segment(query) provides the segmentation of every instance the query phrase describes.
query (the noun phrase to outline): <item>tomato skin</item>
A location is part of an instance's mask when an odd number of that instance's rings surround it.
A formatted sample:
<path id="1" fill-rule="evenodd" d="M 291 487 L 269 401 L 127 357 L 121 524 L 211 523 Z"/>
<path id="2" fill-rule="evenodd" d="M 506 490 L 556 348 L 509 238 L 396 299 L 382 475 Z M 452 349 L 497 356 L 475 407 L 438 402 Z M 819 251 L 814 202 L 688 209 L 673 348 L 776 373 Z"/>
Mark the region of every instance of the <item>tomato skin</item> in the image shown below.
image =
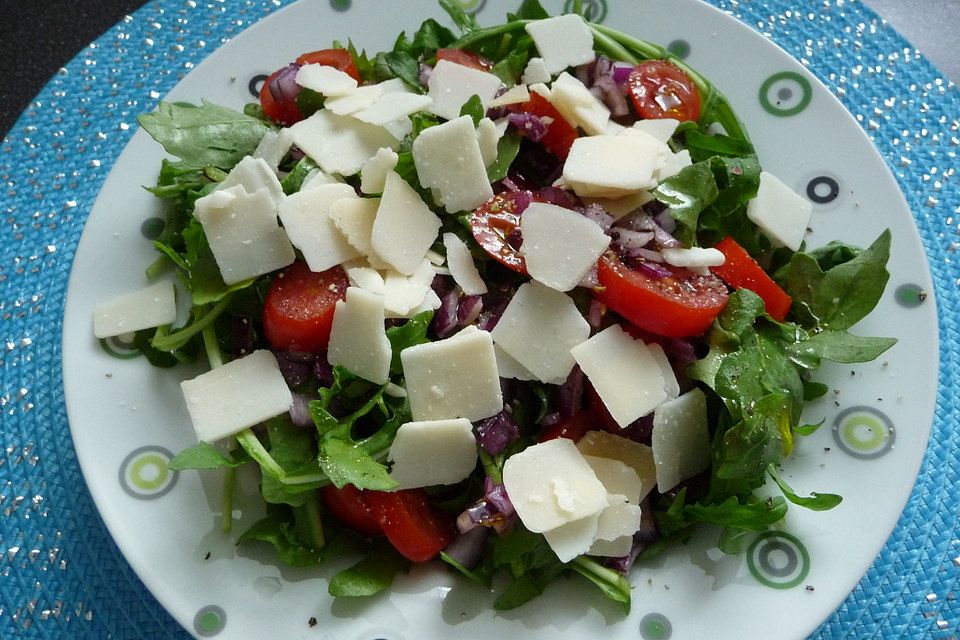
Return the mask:
<path id="1" fill-rule="evenodd" d="M 334 48 L 315 51 L 302 54 L 295 60 L 298 65 L 317 64 L 333 67 L 348 74 L 360 83 L 361 77 L 351 54 L 345 49 L 332 49 Z"/>
<path id="2" fill-rule="evenodd" d="M 509 110 L 518 113 L 529 113 L 541 118 L 548 117 L 553 121 L 547 126 L 547 132 L 539 142 L 548 151 L 561 160 L 565 160 L 569 154 L 572 144 L 579 136 L 576 130 L 546 98 L 536 93 L 530 93 L 530 99 L 526 102 L 509 106 Z M 518 127 L 517 131 L 521 134 L 525 134 L 523 130 Z"/>
<path id="3" fill-rule="evenodd" d="M 628 78 L 629 92 L 636 110 L 642 119 L 655 119 L 672 118 L 682 121 L 698 121 L 701 113 L 701 98 L 694 82 L 685 72 L 670 62 L 662 60 L 648 60 L 638 64 Z"/>
<path id="4" fill-rule="evenodd" d="M 726 286 L 715 275 L 700 276 L 687 269 L 660 265 L 674 274 L 663 278 L 656 278 L 641 271 L 632 269 L 626 265 L 612 252 L 606 252 L 598 263 L 598 278 L 600 286 L 595 293 L 597 300 L 606 305 L 632 323 L 645 330 L 661 336 L 672 337 L 684 337 L 702 334 L 710 325 L 726 304 L 728 297 Z"/>
<path id="5" fill-rule="evenodd" d="M 484 248 L 490 256 L 509 268 L 522 274 L 527 274 L 524 257 L 519 253 L 519 247 L 511 244 L 512 240 L 520 238 L 519 232 L 520 216 L 530 202 L 542 201 L 542 198 L 530 191 L 517 191 L 498 194 L 475 210 L 470 216 L 470 226 L 472 234 L 480 246 Z"/>
<path id="6" fill-rule="evenodd" d="M 454 48 L 439 48 L 436 53 L 436 57 L 437 61 L 444 60 L 481 71 L 489 71 L 493 66 L 493 61 L 471 52 Z"/>
<path id="7" fill-rule="evenodd" d="M 725 263 L 710 270 L 732 287 L 751 290 L 763 299 L 766 312 L 776 321 L 783 321 L 792 304 L 792 299 L 733 238 L 728 236 L 715 246 L 725 257 Z"/>
<path id="8" fill-rule="evenodd" d="M 425 562 L 434 558 L 454 540 L 454 521 L 444 519 L 435 512 L 428 499 L 426 492 L 421 489 L 411 489 L 389 492 L 368 490 L 363 492 L 366 500 L 388 540 L 405 557 L 414 562 Z"/>
<path id="9" fill-rule="evenodd" d="M 344 299 L 349 282 L 344 270 L 338 266 L 320 273 L 311 271 L 306 263 L 298 261 L 283 270 L 273 281 L 266 296 L 262 318 L 265 336 L 271 347 L 278 350 L 289 350 L 318 353 L 326 349 L 330 334 L 336 302 Z"/>
<path id="10" fill-rule="evenodd" d="M 278 101 L 273 95 L 270 89 L 270 82 L 287 71 L 288 67 L 284 67 L 271 74 L 263 83 L 259 92 L 260 105 L 265 115 L 275 122 L 285 125 L 291 125 L 303 119 L 302 115 L 297 107 L 295 94 Z"/>
<path id="11" fill-rule="evenodd" d="M 589 431 L 601 428 L 592 409 L 588 408 L 582 410 L 571 416 L 543 429 L 538 438 L 538 442 L 544 442 L 559 438 L 567 438 L 575 442 L 579 440 Z"/>
<path id="12" fill-rule="evenodd" d="M 328 511 L 343 523 L 359 531 L 372 535 L 382 535 L 383 531 L 376 516 L 366 501 L 365 492 L 358 489 L 353 485 L 348 484 L 339 489 L 333 485 L 324 486 L 320 490 L 321 496 Z"/>

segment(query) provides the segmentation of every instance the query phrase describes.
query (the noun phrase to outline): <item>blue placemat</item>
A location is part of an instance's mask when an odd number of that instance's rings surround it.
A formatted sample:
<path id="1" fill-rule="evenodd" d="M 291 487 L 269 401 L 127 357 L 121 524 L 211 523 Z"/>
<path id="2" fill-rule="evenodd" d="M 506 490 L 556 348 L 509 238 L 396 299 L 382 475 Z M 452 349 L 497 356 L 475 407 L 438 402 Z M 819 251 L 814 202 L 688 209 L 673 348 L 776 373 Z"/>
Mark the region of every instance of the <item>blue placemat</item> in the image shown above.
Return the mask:
<path id="1" fill-rule="evenodd" d="M 209 1 L 155 0 L 105 34 L 59 72 L 20 118 L 0 147 L 0 366 L 0 638 L 189 638 L 147 592 L 110 539 L 86 489 L 72 448 L 62 396 L 60 338 L 67 277 L 84 221 L 113 162 L 134 131 L 137 113 L 151 110 L 180 78 L 225 40 L 290 1 L 284 0 Z M 930 446 L 915 489 L 894 534 L 865 578 L 814 638 L 918 638 L 946 640 L 960 637 L 960 482 L 960 426 L 951 385 L 957 367 L 960 270 L 953 261 L 960 242 L 960 179 L 956 174 L 960 134 L 960 92 L 899 35 L 859 2 L 847 0 L 710 0 L 714 4 L 762 32 L 799 59 L 838 96 L 870 135 L 894 172 L 913 211 L 931 263 L 941 319 L 941 385 Z M 350 10 L 352 0 L 329 0 L 336 10 Z M 586 0 L 601 9 L 606 0 Z M 464 2 L 481 10 L 484 2 Z"/>

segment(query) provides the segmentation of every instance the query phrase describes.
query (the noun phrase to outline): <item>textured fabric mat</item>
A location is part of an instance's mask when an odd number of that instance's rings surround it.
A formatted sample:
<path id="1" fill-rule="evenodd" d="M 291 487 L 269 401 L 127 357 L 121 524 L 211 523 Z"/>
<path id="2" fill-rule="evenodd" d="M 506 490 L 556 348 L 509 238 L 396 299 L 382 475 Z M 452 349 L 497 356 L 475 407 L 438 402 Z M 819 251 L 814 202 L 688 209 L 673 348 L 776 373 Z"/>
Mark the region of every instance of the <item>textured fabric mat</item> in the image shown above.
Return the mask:
<path id="1" fill-rule="evenodd" d="M 208 1 L 156 0 L 114 27 L 61 70 L 24 113 L 0 146 L 0 424 L 0 638 L 189 638 L 147 592 L 118 551 L 99 518 L 76 463 L 65 414 L 60 366 L 60 336 L 67 278 L 82 226 L 113 162 L 135 130 L 135 114 L 151 110 L 185 73 L 224 41 L 289 1 L 285 0 Z M 954 262 L 960 228 L 960 182 L 955 171 L 960 140 L 960 92 L 894 31 L 859 2 L 839 0 L 711 0 L 715 5 L 761 31 L 803 63 L 843 101 L 874 141 L 895 174 L 910 205 L 928 253 L 940 308 L 941 382 L 930 446 L 911 499 L 886 547 L 856 589 L 813 637 L 818 638 L 893 638 L 956 639 L 960 633 L 960 531 L 957 496 L 960 489 L 960 425 L 952 383 L 957 372 L 960 271 Z M 351 0 L 329 0 L 341 10 Z"/>

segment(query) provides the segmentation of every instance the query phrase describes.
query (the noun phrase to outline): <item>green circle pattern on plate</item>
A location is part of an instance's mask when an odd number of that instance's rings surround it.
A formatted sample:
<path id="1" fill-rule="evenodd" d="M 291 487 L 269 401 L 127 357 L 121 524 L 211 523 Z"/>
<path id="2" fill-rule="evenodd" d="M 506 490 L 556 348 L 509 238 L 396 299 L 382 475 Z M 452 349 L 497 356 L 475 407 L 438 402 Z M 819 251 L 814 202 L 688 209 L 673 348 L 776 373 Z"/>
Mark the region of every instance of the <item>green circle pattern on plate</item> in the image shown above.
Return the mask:
<path id="1" fill-rule="evenodd" d="M 853 457 L 865 459 L 877 458 L 889 452 L 895 442 L 895 428 L 889 417 L 877 409 L 866 406 L 857 406 L 846 409 L 835 417 L 832 430 L 835 441 L 844 452 Z"/>
<path id="2" fill-rule="evenodd" d="M 197 634 L 202 637 L 212 637 L 218 634 L 225 628 L 227 616 L 225 612 L 221 607 L 214 605 L 210 605 L 200 609 L 196 614 L 194 618 L 194 629 Z"/>
<path id="3" fill-rule="evenodd" d="M 640 633 L 643 640 L 668 640 L 672 635 L 672 625 L 667 617 L 658 613 L 651 613 L 644 616 L 640 622 Z"/>
<path id="4" fill-rule="evenodd" d="M 904 307 L 911 308 L 918 307 L 923 304 L 929 295 L 927 291 L 918 285 L 914 284 L 905 284 L 898 287 L 895 292 L 895 298 L 898 304 Z"/>
<path id="5" fill-rule="evenodd" d="M 761 86 L 759 93 L 760 105 L 771 115 L 782 117 L 796 116 L 808 107 L 812 99 L 813 91 L 810 81 L 799 73 L 787 71 L 783 71 L 775 74 L 766 79 Z"/>
<path id="6" fill-rule="evenodd" d="M 760 582 L 766 586 L 778 589 L 790 589 L 801 583 L 808 575 L 811 563 L 809 553 L 803 544 L 793 535 L 779 531 L 768 531 L 761 534 L 752 542 L 747 551 L 747 562 L 750 573 Z"/>
<path id="7" fill-rule="evenodd" d="M 161 447 L 153 446 L 145 446 L 134 450 L 121 463 L 119 471 L 119 482 L 125 493 L 137 499 L 150 500 L 158 498 L 169 492 L 175 484 L 179 473 L 169 469 L 168 465 L 173 456 L 171 452 Z"/>
<path id="8" fill-rule="evenodd" d="M 116 336 L 108 338 L 103 338 L 99 340 L 99 344 L 104 351 L 111 356 L 118 359 L 133 359 L 141 356 L 141 352 L 133 348 L 132 340 L 126 340 L 127 336 Z"/>

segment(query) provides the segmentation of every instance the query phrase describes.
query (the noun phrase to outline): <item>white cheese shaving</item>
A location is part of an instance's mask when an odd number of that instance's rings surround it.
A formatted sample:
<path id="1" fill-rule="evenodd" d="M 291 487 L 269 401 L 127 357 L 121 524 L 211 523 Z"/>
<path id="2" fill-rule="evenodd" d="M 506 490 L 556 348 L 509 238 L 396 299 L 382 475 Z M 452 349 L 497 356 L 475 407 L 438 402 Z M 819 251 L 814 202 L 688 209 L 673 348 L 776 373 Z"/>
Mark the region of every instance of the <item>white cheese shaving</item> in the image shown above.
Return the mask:
<path id="1" fill-rule="evenodd" d="M 380 148 L 375 155 L 362 166 L 360 191 L 365 194 L 381 194 L 384 188 L 387 174 L 395 169 L 399 158 L 398 154 L 390 148 Z"/>
<path id="2" fill-rule="evenodd" d="M 533 40 L 548 72 L 555 75 L 567 68 L 588 63 L 595 59 L 592 32 L 582 17 L 576 14 L 569 14 L 530 22 L 524 27 Z"/>
<path id="3" fill-rule="evenodd" d="M 598 224 L 579 213 L 553 204 L 533 202 L 529 205 L 520 218 L 523 243 L 520 251 L 524 257 L 529 275 L 537 281 L 559 291 L 568 291 L 574 288 L 595 265 L 610 243 L 610 237 L 605 234 Z"/>
<path id="4" fill-rule="evenodd" d="M 503 134 L 494 121 L 488 118 L 482 118 L 479 123 L 476 130 L 477 138 L 482 160 L 485 167 L 488 168 L 496 161 L 498 153 L 498 143 Z"/>
<path id="5" fill-rule="evenodd" d="M 387 264 L 377 256 L 372 246 L 372 235 L 373 227 L 381 202 L 380 198 L 367 198 L 345 197 L 334 202 L 330 210 L 329 216 L 336 228 L 351 246 L 360 254 L 366 257 L 371 267 L 378 269 L 387 268 Z"/>
<path id="6" fill-rule="evenodd" d="M 598 479 L 609 494 L 623 495 L 625 501 L 639 506 L 640 502 L 640 496 L 644 494 L 642 481 L 636 471 L 628 465 L 619 460 L 603 457 L 584 454 L 584 458 L 592 468 Z M 578 446 L 578 450 L 583 452 Z"/>
<path id="7" fill-rule="evenodd" d="M 530 98 L 529 90 L 525 84 L 520 84 L 512 87 L 489 102 L 487 108 L 493 108 L 500 107 L 527 102 Z M 549 75 L 548 77 L 546 81 L 549 81 Z"/>
<path id="8" fill-rule="evenodd" d="M 95 307 L 93 317 L 94 335 L 98 338 L 113 337 L 148 328 L 171 324 L 176 320 L 177 313 L 174 287 L 172 281 L 161 281 L 142 289 L 118 296 Z"/>
<path id="9" fill-rule="evenodd" d="M 679 382 L 662 346 L 655 343 L 651 343 L 646 346 L 657 362 L 660 368 L 664 381 L 664 391 L 668 399 L 672 399 L 678 397 L 680 392 Z"/>
<path id="10" fill-rule="evenodd" d="M 621 557 L 629 554 L 632 547 L 633 535 L 640 527 L 640 521 L 641 511 L 639 506 L 624 500 L 624 496 L 613 494 L 608 496 L 608 504 L 598 517 L 598 524 L 594 542 L 587 553 L 593 555 L 612 557 Z"/>
<path id="11" fill-rule="evenodd" d="M 341 116 L 326 109 L 322 109 L 308 118 L 289 127 L 294 143 L 301 149 L 327 173 L 349 176 L 356 174 L 369 159 L 375 155 L 380 148 L 396 148 L 400 142 L 388 131 L 382 127 L 362 122 L 351 117 Z"/>
<path id="12" fill-rule="evenodd" d="M 384 280 L 384 304 L 387 314 L 402 317 L 422 304 L 426 297 L 436 273 L 435 269 L 429 260 L 423 259 L 421 263 L 410 276 L 406 276 L 391 270 L 387 271 Z"/>
<path id="13" fill-rule="evenodd" d="M 235 434 L 258 423 L 289 411 L 292 404 L 292 395 L 281 373 L 275 356 L 269 350 L 258 350 L 194 378 L 181 382 L 181 388 L 194 429 L 200 441 L 210 443 Z"/>
<path id="14" fill-rule="evenodd" d="M 652 448 L 647 445 L 604 431 L 593 430 L 586 433 L 576 444 L 577 448 L 586 456 L 601 457 L 619 461 L 630 467 L 637 475 L 641 482 L 641 493 L 638 500 L 639 505 L 656 483 L 656 466 L 654 462 Z"/>
<path id="15" fill-rule="evenodd" d="M 796 251 L 800 248 L 812 214 L 812 204 L 797 194 L 774 175 L 764 171 L 760 174 L 760 183 L 757 196 L 748 202 L 747 211 L 748 218 L 763 229 L 766 234 L 777 243 Z"/>
<path id="16" fill-rule="evenodd" d="M 268 131 L 261 139 L 253 154 L 254 158 L 262 158 L 274 172 L 279 175 L 279 165 L 291 147 L 292 141 L 288 128 L 283 128 L 276 131 Z"/>
<path id="17" fill-rule="evenodd" d="M 234 167 L 223 181 L 218 184 L 215 190 L 226 190 L 240 185 L 247 194 L 251 194 L 261 189 L 265 189 L 271 197 L 276 207 L 285 196 L 281 185 L 274 170 L 266 160 L 247 155 Z"/>
<path id="18" fill-rule="evenodd" d="M 647 119 L 637 120 L 633 125 L 633 129 L 643 132 L 666 144 L 673 135 L 680 122 L 676 119 L 664 118 L 661 119 Z"/>
<path id="19" fill-rule="evenodd" d="M 353 188 L 345 184 L 321 184 L 293 194 L 285 199 L 280 206 L 280 218 L 292 243 L 302 252 L 305 260 L 312 271 L 321 272 L 348 260 L 359 257 L 360 253 L 337 228 L 330 214 L 335 204 L 345 198 L 357 198 Z"/>
<path id="20" fill-rule="evenodd" d="M 595 540 L 598 531 L 599 513 L 569 522 L 543 532 L 545 539 L 558 558 L 562 562 L 569 562 L 578 556 L 588 552 Z"/>
<path id="21" fill-rule="evenodd" d="M 399 92 L 391 92 L 380 96 L 371 106 L 351 114 L 357 119 L 371 124 L 384 126 L 422 110 L 426 110 L 432 103 L 432 99 L 428 96 L 419 94 Z"/>
<path id="22" fill-rule="evenodd" d="M 448 213 L 474 209 L 493 197 L 493 191 L 489 181 L 472 119 L 467 115 L 436 126 L 426 129 L 413 141 L 412 154 L 421 185 L 426 188 L 436 189 L 438 203 L 444 206 Z"/>
<path id="23" fill-rule="evenodd" d="M 551 88 L 551 102 L 569 123 L 582 128 L 590 135 L 598 135 L 606 133 L 610 117 L 610 110 L 600 99 L 593 95 L 585 85 L 567 72 L 562 72 L 554 82 Z"/>
<path id="24" fill-rule="evenodd" d="M 453 120 L 459 117 L 462 106 L 474 95 L 478 96 L 485 110 L 490 101 L 494 99 L 502 85 L 500 78 L 493 74 L 475 69 L 446 60 L 440 60 L 436 65 L 428 81 L 428 95 L 432 100 L 432 104 L 429 108 L 430 112 L 448 120 Z"/>
<path id="25" fill-rule="evenodd" d="M 658 181 L 662 181 L 679 173 L 683 169 L 692 164 L 692 160 L 689 151 L 685 149 L 675 153 L 664 154 L 662 164 L 656 174 Z"/>
<path id="26" fill-rule="evenodd" d="M 654 413 L 654 424 L 652 434 L 652 449 L 656 467 L 657 489 L 662 493 L 669 491 L 680 482 L 699 473 L 710 465 L 710 447 L 705 396 L 701 390 L 694 389 L 677 398 L 661 404 Z"/>
<path id="27" fill-rule="evenodd" d="M 574 141 L 563 169 L 563 177 L 578 195 L 615 198 L 653 188 L 657 183 L 653 174 L 660 166 L 661 143 L 648 136 L 637 133 L 633 135 L 601 135 L 581 137 Z"/>
<path id="28" fill-rule="evenodd" d="M 357 287 L 378 295 L 384 295 L 384 277 L 376 270 L 369 267 L 356 266 L 345 269 L 349 280 L 350 286 Z"/>
<path id="29" fill-rule="evenodd" d="M 300 67 L 295 78 L 295 82 L 303 87 L 307 88 L 327 96 L 342 96 L 347 94 L 358 86 L 356 79 L 344 72 L 331 66 L 316 64 L 307 64 Z"/>
<path id="30" fill-rule="evenodd" d="M 673 266 L 682 267 L 709 267 L 722 265 L 725 261 L 725 257 L 723 253 L 714 248 L 690 247 L 692 248 L 666 248 L 661 251 L 665 262 Z"/>
<path id="31" fill-rule="evenodd" d="M 384 330 L 384 314 L 383 297 L 357 287 L 347 287 L 345 300 L 337 301 L 335 309 L 328 348 L 328 361 L 332 366 L 342 365 L 353 374 L 377 384 L 385 384 L 389 377 L 389 370 L 392 354 L 392 350 Z"/>
<path id="32" fill-rule="evenodd" d="M 400 426 L 388 454 L 388 460 L 393 462 L 390 475 L 398 484 L 398 490 L 438 485 L 454 484 L 467 478 L 476 467 L 478 454 L 476 441 L 470 421 L 466 419 L 450 419 L 406 423 Z"/>
<path id="33" fill-rule="evenodd" d="M 534 57 L 529 59 L 521 78 L 521 82 L 526 85 L 543 84 L 550 82 L 552 77 L 542 57 Z"/>
<path id="34" fill-rule="evenodd" d="M 324 103 L 324 108 L 338 115 L 349 115 L 370 107 L 384 94 L 392 92 L 410 92 L 401 79 L 394 78 L 375 84 L 359 86 L 342 96 L 328 98 Z"/>
<path id="35" fill-rule="evenodd" d="M 534 381 L 539 379 L 534 375 L 511 356 L 504 351 L 502 347 L 495 343 L 494 348 L 497 364 L 499 377 L 503 378 L 527 381 Z"/>
<path id="36" fill-rule="evenodd" d="M 466 295 L 481 295 L 487 293 L 487 287 L 476 266 L 469 248 L 459 237 L 452 233 L 445 233 L 442 238 L 447 254 L 447 262 L 451 275 Z"/>
<path id="37" fill-rule="evenodd" d="M 420 265 L 427 252 L 436 239 L 441 223 L 439 219 L 422 200 L 415 190 L 392 170 L 387 175 L 380 205 L 372 228 L 371 243 L 374 253 L 401 274 L 409 275 Z"/>
<path id="38" fill-rule="evenodd" d="M 616 198 L 605 198 L 583 197 L 584 202 L 588 204 L 594 203 L 600 206 L 616 220 L 618 220 L 636 211 L 655 198 L 647 191 L 640 192 L 631 194 Z"/>

